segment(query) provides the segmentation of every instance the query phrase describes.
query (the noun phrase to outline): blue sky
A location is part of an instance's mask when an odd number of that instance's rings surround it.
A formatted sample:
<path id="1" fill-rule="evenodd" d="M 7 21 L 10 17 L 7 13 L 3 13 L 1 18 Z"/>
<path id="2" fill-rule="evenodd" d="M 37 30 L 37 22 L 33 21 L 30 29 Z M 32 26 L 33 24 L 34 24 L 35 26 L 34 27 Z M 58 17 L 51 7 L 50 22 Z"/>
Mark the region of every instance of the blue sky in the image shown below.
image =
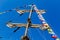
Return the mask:
<path id="1" fill-rule="evenodd" d="M 60 0 L 0 0 L 0 12 L 2 12 L 6 10 L 12 9 L 20 6 L 29 5 L 33 3 L 34 4 L 39 8 L 37 9 L 46 9 L 47 10 L 46 14 L 43 14 L 43 15 L 47 22 L 58 36 L 59 38 L 60 36 Z M 17 28 L 13 28 L 11 29 L 6 26 L 6 22 L 10 21 L 11 20 L 13 21 L 11 22 L 25 23 L 27 22 L 27 20 L 29 13 L 23 14 L 22 16 L 18 16 L 20 15 L 15 11 L 11 11 L 13 12 L 10 12 L 0 15 L 0 36 L 4 37 L 2 38 L 0 38 L 0 40 L 20 40 L 20 37 L 24 35 L 25 28 L 21 28 L 15 33 L 13 33 L 13 29 L 14 30 Z M 31 40 L 55 40 L 51 38 L 51 34 L 50 36 L 47 31 L 43 31 L 37 28 L 36 29 L 32 28 L 29 28 L 28 36 L 29 36 Z M 32 24 L 33 23 L 40 24 L 40 20 L 38 18 L 36 13 L 33 13 L 31 17 Z M 24 9 L 23 7 L 22 9 Z"/>

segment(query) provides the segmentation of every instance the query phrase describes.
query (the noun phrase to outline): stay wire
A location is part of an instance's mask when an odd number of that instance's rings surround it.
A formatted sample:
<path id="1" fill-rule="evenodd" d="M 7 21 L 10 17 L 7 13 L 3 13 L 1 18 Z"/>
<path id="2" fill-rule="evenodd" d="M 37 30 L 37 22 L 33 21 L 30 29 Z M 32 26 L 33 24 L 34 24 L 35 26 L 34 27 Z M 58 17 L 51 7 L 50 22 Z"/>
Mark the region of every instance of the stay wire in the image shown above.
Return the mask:
<path id="1" fill-rule="evenodd" d="M 42 34 L 39 36 L 42 36 L 44 40 L 47 40 L 45 36 L 44 36 L 42 32 L 41 32 L 37 29 L 36 29 L 39 34 Z"/>

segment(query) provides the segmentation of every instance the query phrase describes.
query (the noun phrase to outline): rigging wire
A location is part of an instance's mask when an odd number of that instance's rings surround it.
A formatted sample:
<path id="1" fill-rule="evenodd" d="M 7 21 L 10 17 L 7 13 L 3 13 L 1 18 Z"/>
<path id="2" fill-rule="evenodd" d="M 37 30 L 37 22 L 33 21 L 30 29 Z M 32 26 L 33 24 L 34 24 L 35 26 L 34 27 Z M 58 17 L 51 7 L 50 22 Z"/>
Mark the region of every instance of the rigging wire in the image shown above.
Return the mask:
<path id="1" fill-rule="evenodd" d="M 44 33 L 40 32 L 37 28 L 36 30 L 37 30 L 39 34 L 42 34 L 39 36 L 42 36 L 44 40 L 48 40 L 47 39 L 43 34 Z"/>
<path id="2" fill-rule="evenodd" d="M 34 31 L 32 30 L 33 29 L 29 30 L 29 36 L 31 39 L 32 40 L 34 39 L 30 36 L 32 36 L 31 31 Z"/>
<path id="3" fill-rule="evenodd" d="M 40 32 L 36 27 L 35 31 L 36 30 L 44 40 L 48 40 L 47 39 L 43 34 L 44 33 Z M 31 32 L 29 32 L 30 34 L 30 38 L 31 36 Z M 32 31 L 34 30 L 29 30 Z M 31 39 L 33 40 L 33 38 Z"/>

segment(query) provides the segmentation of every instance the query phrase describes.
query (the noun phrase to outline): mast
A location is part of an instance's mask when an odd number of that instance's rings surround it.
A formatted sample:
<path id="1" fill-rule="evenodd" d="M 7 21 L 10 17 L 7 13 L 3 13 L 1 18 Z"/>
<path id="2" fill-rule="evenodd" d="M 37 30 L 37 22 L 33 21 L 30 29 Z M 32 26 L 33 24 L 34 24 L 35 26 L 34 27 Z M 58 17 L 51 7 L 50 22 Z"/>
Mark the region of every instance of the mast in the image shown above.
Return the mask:
<path id="1" fill-rule="evenodd" d="M 45 13 L 45 10 L 38 10 L 38 8 L 36 7 L 36 5 L 33 4 L 32 5 L 29 5 L 32 8 L 30 10 L 18 10 L 18 9 L 11 9 L 11 10 L 7 10 L 8 11 L 0 12 L 0 14 L 6 13 L 6 12 L 11 12 L 11 11 L 16 10 L 20 14 L 20 13 L 22 14 L 26 12 L 31 12 L 29 13 L 29 16 L 27 21 L 27 25 L 24 25 L 24 24 L 18 24 L 16 23 L 14 24 L 12 23 L 11 25 L 10 23 L 8 25 L 11 26 L 12 29 L 13 27 L 18 26 L 18 28 L 16 30 L 13 31 L 16 32 L 20 28 L 20 26 L 26 26 L 26 30 L 25 30 L 24 36 L 22 37 L 22 40 L 29 40 L 29 38 L 27 37 L 27 34 L 28 34 L 28 30 L 30 26 L 32 26 L 31 24 L 32 24 L 30 18 L 31 18 L 32 12 L 35 12 L 36 11 L 37 14 L 38 14 L 38 18 L 40 19 L 41 22 L 42 22 L 42 26 L 39 25 L 38 26 L 35 24 L 35 25 L 32 25 L 35 26 L 33 28 L 36 27 L 36 28 L 40 28 L 41 30 L 45 30 L 48 31 L 48 32 L 51 35 L 51 38 L 55 39 L 55 40 L 60 40 L 59 38 L 51 28 L 42 15 L 43 13 Z M 0 38 L 2 38 L 1 36 Z M 34 8 L 34 11 L 33 8 Z M 39 26 L 39 27 L 38 27 Z"/>
<path id="2" fill-rule="evenodd" d="M 29 40 L 29 38 L 27 36 L 28 32 L 28 28 L 29 28 L 31 24 L 31 20 L 30 20 L 32 13 L 33 6 L 31 6 L 30 14 L 29 15 L 26 28 L 25 33 L 22 39 L 23 40 Z"/>

